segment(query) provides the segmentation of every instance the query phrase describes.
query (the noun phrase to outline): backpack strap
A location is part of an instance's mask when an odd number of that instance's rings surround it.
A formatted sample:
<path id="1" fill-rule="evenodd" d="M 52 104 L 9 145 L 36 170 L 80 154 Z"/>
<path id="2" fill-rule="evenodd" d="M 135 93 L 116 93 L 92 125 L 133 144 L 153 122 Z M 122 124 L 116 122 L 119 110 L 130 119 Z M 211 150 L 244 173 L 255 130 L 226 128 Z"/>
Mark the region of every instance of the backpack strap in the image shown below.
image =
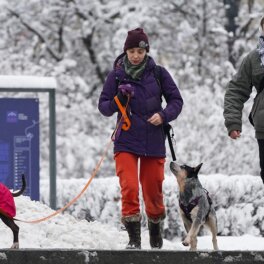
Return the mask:
<path id="1" fill-rule="evenodd" d="M 161 95 L 160 96 L 162 102 L 163 89 L 162 84 L 162 66 L 159 65 L 155 65 L 154 71 L 152 72 L 154 72 L 154 76 L 159 87 L 160 87 L 161 91 Z"/>
<path id="2" fill-rule="evenodd" d="M 171 153 L 172 159 L 174 161 L 176 161 L 176 156 L 174 151 L 173 144 L 172 140 L 174 136 L 174 132 L 172 127 L 168 122 L 167 124 L 163 124 L 163 129 L 165 134 L 168 139 L 168 141 Z M 172 135 L 170 134 L 170 130 L 172 130 Z"/>
<path id="3" fill-rule="evenodd" d="M 174 133 L 172 127 L 168 122 L 167 124 L 163 124 L 163 129 L 167 138 L 168 138 L 169 147 L 170 147 L 171 154 L 173 161 L 176 161 L 176 157 L 173 146 L 172 140 L 174 136 Z M 162 100 L 163 91 L 162 86 L 162 66 L 158 65 L 155 65 L 154 71 L 154 75 L 157 82 L 161 90 L 161 102 Z M 172 136 L 170 133 L 171 129 L 172 131 Z"/>

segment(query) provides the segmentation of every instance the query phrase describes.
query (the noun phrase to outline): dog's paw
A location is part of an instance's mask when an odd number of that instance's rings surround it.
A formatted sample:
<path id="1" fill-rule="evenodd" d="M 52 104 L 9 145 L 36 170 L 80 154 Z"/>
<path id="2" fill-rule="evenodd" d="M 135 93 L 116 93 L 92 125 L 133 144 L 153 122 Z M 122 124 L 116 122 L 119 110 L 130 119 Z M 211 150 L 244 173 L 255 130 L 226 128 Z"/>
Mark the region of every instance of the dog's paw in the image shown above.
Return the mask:
<path id="1" fill-rule="evenodd" d="M 12 244 L 14 245 L 11 246 L 11 249 L 19 249 L 19 244 L 20 243 L 16 242 Z"/>
<path id="2" fill-rule="evenodd" d="M 186 239 L 182 241 L 182 244 L 185 246 L 189 246 L 190 242 Z"/>

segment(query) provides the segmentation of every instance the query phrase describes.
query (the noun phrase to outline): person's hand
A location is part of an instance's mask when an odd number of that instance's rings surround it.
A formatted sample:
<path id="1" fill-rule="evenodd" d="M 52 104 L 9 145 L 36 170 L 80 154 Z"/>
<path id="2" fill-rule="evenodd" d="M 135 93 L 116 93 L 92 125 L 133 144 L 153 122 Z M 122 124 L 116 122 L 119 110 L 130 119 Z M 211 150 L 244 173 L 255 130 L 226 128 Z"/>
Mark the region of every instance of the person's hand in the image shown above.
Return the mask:
<path id="1" fill-rule="evenodd" d="M 116 94 L 118 95 L 116 95 L 122 106 L 126 106 L 126 105 L 128 101 L 128 97 L 126 95 L 122 95 L 124 94 L 120 91 Z"/>
<path id="2" fill-rule="evenodd" d="M 134 87 L 129 84 L 120 84 L 118 87 L 118 91 L 122 93 L 125 96 L 129 96 L 133 97 L 134 95 Z"/>
<path id="3" fill-rule="evenodd" d="M 229 135 L 232 139 L 236 139 L 240 137 L 241 136 L 241 132 L 238 130 L 234 130 L 232 131 L 231 131 Z"/>
<path id="4" fill-rule="evenodd" d="M 156 126 L 157 126 L 163 123 L 163 120 L 159 113 L 156 113 L 150 117 L 147 121 Z"/>

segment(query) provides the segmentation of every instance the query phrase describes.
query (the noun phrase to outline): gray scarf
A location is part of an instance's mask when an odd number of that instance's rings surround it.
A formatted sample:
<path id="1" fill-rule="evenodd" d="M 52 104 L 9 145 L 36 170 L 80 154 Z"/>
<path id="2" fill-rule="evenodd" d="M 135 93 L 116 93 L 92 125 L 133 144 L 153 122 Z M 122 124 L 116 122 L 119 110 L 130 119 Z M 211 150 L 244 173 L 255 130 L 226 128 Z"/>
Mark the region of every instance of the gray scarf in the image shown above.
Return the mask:
<path id="1" fill-rule="evenodd" d="M 147 61 L 148 56 L 145 56 L 144 60 L 138 65 L 134 65 L 130 63 L 127 57 L 128 56 L 125 56 L 124 61 L 125 72 L 133 78 L 131 79 L 136 79 L 140 80 L 145 68 Z"/>
<path id="2" fill-rule="evenodd" d="M 258 45 L 257 50 L 260 56 L 261 60 L 261 65 L 264 66 L 264 37 L 262 36 L 259 37 L 259 41 Z"/>

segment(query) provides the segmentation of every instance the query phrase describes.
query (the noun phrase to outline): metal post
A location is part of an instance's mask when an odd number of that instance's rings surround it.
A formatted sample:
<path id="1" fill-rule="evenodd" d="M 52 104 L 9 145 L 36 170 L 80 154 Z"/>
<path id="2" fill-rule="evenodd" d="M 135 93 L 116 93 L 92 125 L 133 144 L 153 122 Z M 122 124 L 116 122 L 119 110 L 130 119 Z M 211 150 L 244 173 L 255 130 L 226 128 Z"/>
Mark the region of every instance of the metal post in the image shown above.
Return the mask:
<path id="1" fill-rule="evenodd" d="M 49 91 L 49 111 L 50 119 L 49 130 L 50 144 L 49 148 L 50 164 L 50 206 L 52 209 L 56 209 L 57 205 L 56 204 L 56 113 L 56 108 L 55 110 L 56 104 L 56 96 L 55 89 Z"/>

